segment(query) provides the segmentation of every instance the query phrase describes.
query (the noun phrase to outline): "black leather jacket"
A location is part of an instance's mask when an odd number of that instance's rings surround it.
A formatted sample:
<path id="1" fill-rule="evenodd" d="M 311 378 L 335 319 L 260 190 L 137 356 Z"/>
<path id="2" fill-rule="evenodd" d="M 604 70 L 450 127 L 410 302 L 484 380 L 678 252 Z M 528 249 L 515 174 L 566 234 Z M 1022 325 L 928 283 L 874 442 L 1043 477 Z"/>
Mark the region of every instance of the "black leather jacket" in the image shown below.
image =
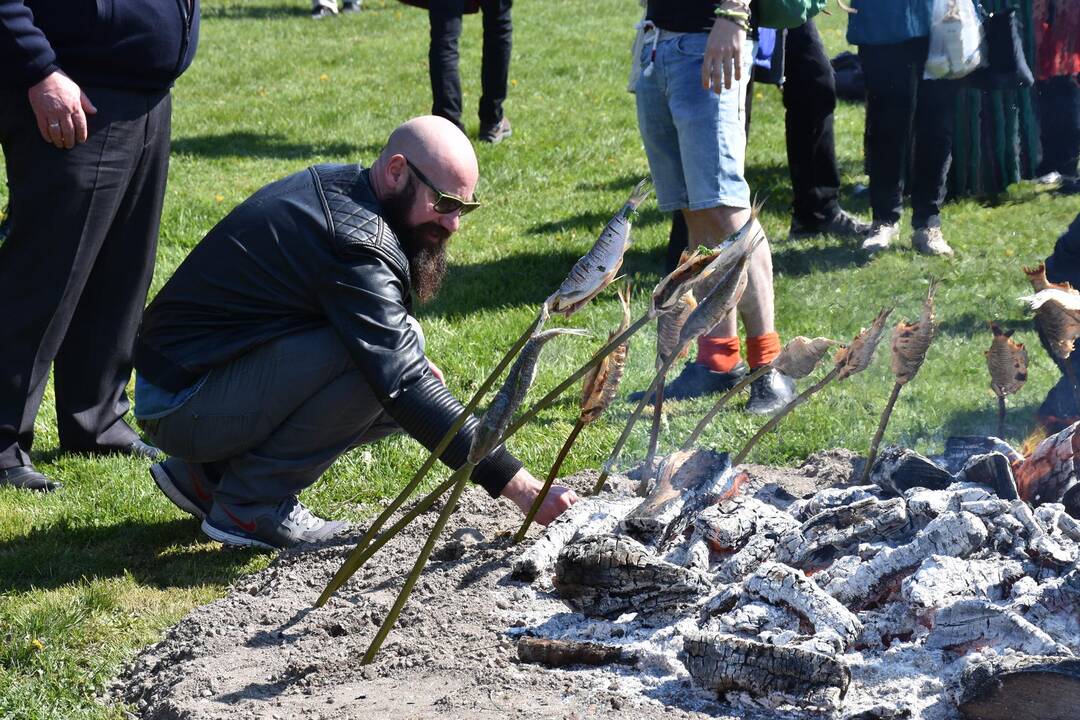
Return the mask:
<path id="1" fill-rule="evenodd" d="M 210 370 L 278 337 L 330 325 L 334 328 L 390 416 L 428 449 L 434 448 L 463 407 L 430 372 L 418 335 L 407 320 L 411 310 L 408 262 L 394 233 L 383 219 L 366 170 L 357 165 L 319 165 L 263 187 L 219 222 L 187 257 L 147 309 L 136 342 L 134 363 L 143 378 L 173 393 L 190 386 Z M 473 478 L 496 497 L 522 463 L 501 448 L 477 467 Z M 455 469 L 464 463 L 477 421 L 471 418 L 440 459 Z"/>

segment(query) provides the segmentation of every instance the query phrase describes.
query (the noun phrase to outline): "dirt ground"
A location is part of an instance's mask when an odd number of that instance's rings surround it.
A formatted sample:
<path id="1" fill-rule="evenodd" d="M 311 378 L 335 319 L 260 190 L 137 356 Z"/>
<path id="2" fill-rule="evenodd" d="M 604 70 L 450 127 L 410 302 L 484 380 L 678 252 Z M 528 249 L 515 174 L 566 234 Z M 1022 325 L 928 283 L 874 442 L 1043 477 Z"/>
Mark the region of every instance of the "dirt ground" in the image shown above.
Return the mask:
<path id="1" fill-rule="evenodd" d="M 311 606 L 361 534 L 363 527 L 333 545 L 281 553 L 269 568 L 238 581 L 226 598 L 194 610 L 156 643 L 142 652 L 116 681 L 112 699 L 130 704 L 137 717 L 155 720 L 374 718 L 393 720 L 412 718 L 618 718 L 622 720 L 645 718 L 753 717 L 698 690 L 672 668 L 609 666 L 597 669 L 554 670 L 517 662 L 514 632 L 566 610 L 556 598 L 510 578 L 510 563 L 521 550 L 508 542 L 521 517 L 507 503 L 494 501 L 477 487 L 466 493 L 397 624 L 373 665 L 362 666 L 361 659 L 435 521 L 439 506 L 422 516 L 383 549 L 321 610 Z M 800 498 L 828 485 L 846 482 L 860 460 L 844 450 L 815 455 L 800 469 L 747 466 L 754 487 L 774 482 Z M 592 485 L 596 473 L 585 473 L 563 480 L 581 492 Z"/>

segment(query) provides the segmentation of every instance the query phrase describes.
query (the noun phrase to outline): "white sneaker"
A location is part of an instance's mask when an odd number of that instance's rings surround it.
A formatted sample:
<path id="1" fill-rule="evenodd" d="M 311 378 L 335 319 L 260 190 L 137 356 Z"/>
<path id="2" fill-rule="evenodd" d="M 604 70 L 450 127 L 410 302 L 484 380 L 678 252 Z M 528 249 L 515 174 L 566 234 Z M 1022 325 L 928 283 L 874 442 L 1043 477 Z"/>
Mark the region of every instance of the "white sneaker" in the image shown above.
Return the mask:
<path id="1" fill-rule="evenodd" d="M 914 231 L 911 239 L 912 245 L 917 251 L 925 255 L 942 256 L 953 256 L 955 251 L 948 245 L 944 238 L 940 227 L 919 228 Z"/>
<path id="2" fill-rule="evenodd" d="M 316 20 L 331 16 L 337 15 L 339 11 L 336 0 L 313 0 L 312 6 L 311 17 Z"/>
<path id="3" fill-rule="evenodd" d="M 863 242 L 861 246 L 863 250 L 871 254 L 886 249 L 890 244 L 894 240 L 899 236 L 899 224 L 879 221 L 875 221 L 872 225 L 868 236 Z"/>

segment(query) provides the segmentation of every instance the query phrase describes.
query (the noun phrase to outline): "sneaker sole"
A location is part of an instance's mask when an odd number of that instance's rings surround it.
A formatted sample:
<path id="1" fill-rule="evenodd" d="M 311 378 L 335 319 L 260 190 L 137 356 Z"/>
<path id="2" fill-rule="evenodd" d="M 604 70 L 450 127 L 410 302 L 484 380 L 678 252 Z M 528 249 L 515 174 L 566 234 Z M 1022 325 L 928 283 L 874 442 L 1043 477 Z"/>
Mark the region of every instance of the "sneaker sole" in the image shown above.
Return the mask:
<path id="1" fill-rule="evenodd" d="M 205 520 L 206 513 L 186 496 L 174 483 L 168 472 L 158 464 L 151 466 L 150 473 L 155 483 L 166 497 L 177 507 L 200 520 Z"/>
<path id="2" fill-rule="evenodd" d="M 220 529 L 210 524 L 208 520 L 204 519 L 201 525 L 201 530 L 210 538 L 225 545 L 244 547 L 255 547 L 272 550 L 278 550 L 279 548 L 259 540 L 247 536 L 234 534 Z"/>

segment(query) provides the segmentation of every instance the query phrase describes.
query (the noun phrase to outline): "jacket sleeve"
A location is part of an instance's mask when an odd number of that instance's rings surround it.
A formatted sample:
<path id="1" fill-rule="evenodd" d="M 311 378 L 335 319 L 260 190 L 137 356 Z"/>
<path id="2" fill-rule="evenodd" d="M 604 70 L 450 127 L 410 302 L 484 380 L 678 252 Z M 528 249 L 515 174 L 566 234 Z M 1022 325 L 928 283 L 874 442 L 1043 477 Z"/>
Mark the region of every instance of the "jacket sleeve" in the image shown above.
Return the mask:
<path id="1" fill-rule="evenodd" d="M 385 262 L 372 254 L 357 253 L 346 262 L 339 262 L 321 278 L 318 291 L 320 303 L 330 321 L 387 412 L 411 436 L 431 451 L 464 408 L 431 373 L 416 332 L 407 321 L 408 311 L 403 302 L 404 287 Z M 523 464 L 501 446 L 476 467 L 472 477 L 495 498 Z M 471 416 L 439 459 L 455 470 L 464 463 L 478 422 Z"/>
<path id="2" fill-rule="evenodd" d="M 10 64 L 10 70 L 27 89 L 58 69 L 55 53 L 44 33 L 34 24 L 32 12 L 22 0 L 0 0 L 0 61 Z"/>

